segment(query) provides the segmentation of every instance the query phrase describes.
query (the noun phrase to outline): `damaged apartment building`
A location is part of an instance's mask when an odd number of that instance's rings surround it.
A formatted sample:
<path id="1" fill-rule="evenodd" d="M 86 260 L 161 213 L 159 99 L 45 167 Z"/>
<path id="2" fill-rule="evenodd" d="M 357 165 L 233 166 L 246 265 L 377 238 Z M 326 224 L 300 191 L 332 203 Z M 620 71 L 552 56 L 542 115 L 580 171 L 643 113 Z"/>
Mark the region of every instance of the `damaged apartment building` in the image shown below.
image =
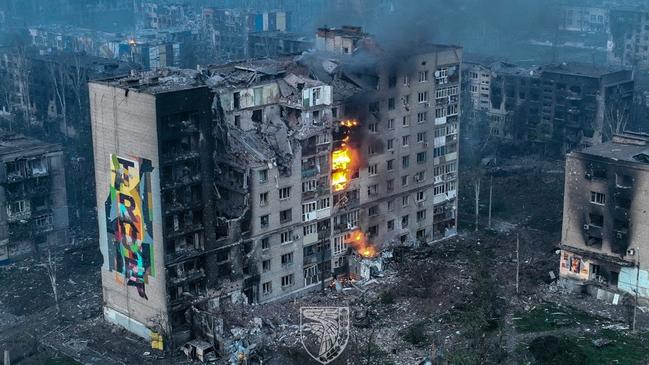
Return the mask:
<path id="1" fill-rule="evenodd" d="M 610 27 L 607 57 L 609 64 L 631 67 L 645 70 L 649 68 L 649 9 L 646 6 L 642 7 L 628 7 L 617 9 L 612 9 L 610 13 Z"/>
<path id="2" fill-rule="evenodd" d="M 635 295 L 636 289 L 640 298 L 646 301 L 649 297 L 649 276 L 648 272 L 649 248 L 646 238 L 649 233 L 649 226 L 646 221 L 646 212 L 649 202 L 645 193 L 649 187 L 649 135 L 628 133 L 613 136 L 612 141 L 588 148 L 580 152 L 568 153 L 566 162 L 565 190 L 560 265 L 560 274 L 563 284 L 577 292 L 587 292 L 598 298 L 617 304 L 622 302 L 622 295 Z"/>
<path id="3" fill-rule="evenodd" d="M 526 143 L 539 151 L 547 153 L 564 153 L 575 148 L 582 148 L 609 140 L 613 133 L 622 132 L 631 120 L 631 106 L 633 99 L 634 80 L 632 71 L 588 64 L 567 63 L 531 68 L 526 68 L 500 61 L 486 59 L 478 56 L 466 62 L 464 68 L 465 97 L 470 118 L 473 123 L 486 123 L 492 137 L 516 143 Z"/>
<path id="4" fill-rule="evenodd" d="M 413 54 L 401 68 L 382 65 L 379 59 L 363 68 L 315 53 L 292 58 L 247 61 L 209 67 L 203 71 L 162 70 L 90 83 L 101 251 L 105 258 L 102 270 L 105 318 L 147 339 L 162 332 L 173 348 L 193 338 L 204 338 L 223 350 L 223 322 L 217 307 L 226 302 L 262 303 L 296 295 L 301 291 L 323 289 L 334 277 L 357 271 L 360 258 L 377 256 L 379 250 L 394 244 L 421 244 L 452 237 L 456 232 L 457 202 L 457 155 L 461 48 L 435 45 Z M 366 248 L 360 249 L 361 236 Z"/>
<path id="5" fill-rule="evenodd" d="M 66 243 L 68 226 L 68 209 L 67 205 L 63 150 L 61 146 L 43 142 L 17 134 L 2 132 L 0 136 L 0 207 L 0 263 L 21 255 L 38 252 L 43 245 L 61 245 Z"/>

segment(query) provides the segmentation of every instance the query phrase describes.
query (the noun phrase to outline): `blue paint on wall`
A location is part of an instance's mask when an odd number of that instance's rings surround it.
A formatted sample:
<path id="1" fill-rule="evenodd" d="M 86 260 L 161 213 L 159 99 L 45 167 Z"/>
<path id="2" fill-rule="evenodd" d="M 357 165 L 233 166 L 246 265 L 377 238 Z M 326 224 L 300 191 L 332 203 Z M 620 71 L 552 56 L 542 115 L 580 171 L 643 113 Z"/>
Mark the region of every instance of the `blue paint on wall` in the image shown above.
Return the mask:
<path id="1" fill-rule="evenodd" d="M 627 292 L 635 296 L 636 285 L 636 281 L 637 269 L 634 267 L 631 268 L 622 268 L 619 275 L 618 284 L 618 288 L 623 291 Z M 640 270 L 639 277 L 639 285 L 638 289 L 640 297 L 649 297 L 649 272 L 645 270 Z"/>

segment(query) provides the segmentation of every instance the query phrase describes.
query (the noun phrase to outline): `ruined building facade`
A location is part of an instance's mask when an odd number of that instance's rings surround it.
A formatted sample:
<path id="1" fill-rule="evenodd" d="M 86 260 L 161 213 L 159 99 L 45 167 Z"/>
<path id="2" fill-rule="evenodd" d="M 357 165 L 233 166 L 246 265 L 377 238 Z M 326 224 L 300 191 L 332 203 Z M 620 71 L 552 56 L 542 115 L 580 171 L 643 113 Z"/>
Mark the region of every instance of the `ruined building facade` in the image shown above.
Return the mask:
<path id="1" fill-rule="evenodd" d="M 608 50 L 608 63 L 614 65 L 633 67 L 644 69 L 649 68 L 649 10 L 645 9 L 615 9 L 610 11 L 610 26 Z"/>
<path id="2" fill-rule="evenodd" d="M 648 201 L 644 192 L 648 190 L 649 164 L 649 138 L 644 135 L 625 134 L 615 136 L 612 141 L 588 148 L 580 152 L 572 152 L 567 155 L 560 265 L 560 275 L 565 285 L 579 292 L 588 292 L 599 298 L 621 303 L 619 295 L 634 295 L 636 289 L 637 263 L 640 267 L 639 296 L 649 298 L 647 262 L 649 258 L 649 246 L 646 241 L 649 230 L 645 217 Z"/>
<path id="3" fill-rule="evenodd" d="M 464 66 L 465 98 L 469 107 L 468 114 L 474 122 L 481 120 L 488 125 L 489 134 L 493 137 L 515 142 L 526 142 L 542 151 L 556 153 L 589 146 L 609 140 L 614 133 L 622 132 L 631 120 L 631 108 L 634 86 L 633 73 L 627 70 L 582 64 L 569 64 L 549 65 L 538 68 L 524 68 L 502 62 L 469 61 Z"/>
<path id="4" fill-rule="evenodd" d="M 370 41 L 371 37 L 368 33 L 363 32 L 362 28 L 357 26 L 343 26 L 340 28 L 318 28 L 315 40 L 315 49 L 341 55 L 351 55 L 364 45 L 364 43 Z"/>
<path id="5" fill-rule="evenodd" d="M 379 60 L 376 66 L 377 73 L 368 80 L 372 91 L 362 98 L 366 103 L 352 102 L 350 106 L 360 115 L 361 126 L 364 130 L 360 151 L 364 157 L 359 173 L 360 187 L 352 196 L 357 196 L 361 204 L 360 220 L 371 241 L 398 244 L 418 244 L 432 242 L 452 236 L 456 233 L 457 219 L 457 184 L 460 101 L 460 88 L 462 48 L 448 46 L 433 46 L 421 50 L 403 59 L 399 66 Z M 357 82 L 362 83 L 363 75 L 351 73 L 350 77 L 357 77 Z"/>
<path id="6" fill-rule="evenodd" d="M 65 184 L 64 157 L 61 146 L 42 142 L 34 139 L 11 133 L 2 133 L 0 137 L 0 207 L 0 263 L 21 254 L 34 253 L 43 247 L 67 244 L 68 212 Z"/>
<path id="7" fill-rule="evenodd" d="M 200 72 L 166 70 L 90 83 L 93 135 L 101 248 L 105 259 L 102 269 L 105 318 L 149 339 L 151 332 L 163 333 L 178 346 L 194 336 L 221 343 L 221 334 L 215 328 L 220 306 L 226 303 L 271 301 L 322 288 L 335 277 L 357 271 L 361 257 L 375 257 L 381 248 L 402 244 L 425 244 L 455 235 L 457 204 L 457 155 L 461 48 L 437 46 L 411 56 L 404 67 L 394 68 L 379 62 L 363 72 L 331 59 L 314 63 L 303 57 L 242 62 L 210 67 Z M 350 158 L 341 167 L 341 156 Z M 357 246 L 361 236 L 366 248 Z"/>

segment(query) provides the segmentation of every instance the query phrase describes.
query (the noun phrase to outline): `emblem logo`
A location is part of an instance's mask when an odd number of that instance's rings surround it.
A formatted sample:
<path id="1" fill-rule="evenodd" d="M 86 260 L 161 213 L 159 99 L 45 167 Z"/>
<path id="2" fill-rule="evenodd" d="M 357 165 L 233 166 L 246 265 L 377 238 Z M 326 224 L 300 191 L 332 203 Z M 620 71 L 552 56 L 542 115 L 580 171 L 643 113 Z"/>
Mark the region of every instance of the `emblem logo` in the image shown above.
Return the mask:
<path id="1" fill-rule="evenodd" d="M 350 328 L 350 312 L 349 307 L 302 307 L 300 310 L 300 329 L 301 341 L 305 349 L 309 355 L 322 364 L 328 364 L 337 358 L 344 350 L 348 343 Z"/>

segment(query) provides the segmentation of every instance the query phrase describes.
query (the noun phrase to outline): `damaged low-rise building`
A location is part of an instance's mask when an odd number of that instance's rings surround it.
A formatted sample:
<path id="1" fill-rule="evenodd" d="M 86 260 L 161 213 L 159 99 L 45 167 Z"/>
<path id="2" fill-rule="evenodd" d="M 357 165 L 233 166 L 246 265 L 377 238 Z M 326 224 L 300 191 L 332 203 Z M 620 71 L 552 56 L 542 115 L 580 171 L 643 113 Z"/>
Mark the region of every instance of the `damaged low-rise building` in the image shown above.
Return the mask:
<path id="1" fill-rule="evenodd" d="M 37 253 L 42 246 L 58 246 L 66 243 L 68 230 L 68 208 L 67 203 L 63 151 L 60 145 L 46 143 L 17 134 L 2 132 L 0 136 L 0 207 L 0 263 L 14 257 L 30 253 Z"/>
<path id="2" fill-rule="evenodd" d="M 193 338 L 206 339 L 222 352 L 227 346 L 220 307 L 226 303 L 263 303 L 291 297 L 303 291 L 322 289 L 338 276 L 362 270 L 360 259 L 377 257 L 380 250 L 393 244 L 427 243 L 454 236 L 457 217 L 457 144 L 461 48 L 436 45 L 412 54 L 405 68 L 393 68 L 379 62 L 364 70 L 316 53 L 290 58 L 255 60 L 208 67 L 201 71 L 165 69 L 90 83 L 93 137 L 101 247 L 105 259 L 102 274 L 105 318 L 149 339 L 162 332 L 169 346 L 179 346 Z M 381 266 L 366 264 L 367 273 Z"/>
<path id="3" fill-rule="evenodd" d="M 560 259 L 560 275 L 565 286 L 580 292 L 587 292 L 599 298 L 618 303 L 622 295 L 634 295 L 637 289 L 640 298 L 649 299 L 649 283 L 648 274 L 649 246 L 646 240 L 649 230 L 646 220 L 646 211 L 649 203 L 645 193 L 649 187 L 649 136 L 627 132 L 613 137 L 612 141 L 588 148 L 580 152 L 572 152 L 567 155 L 562 237 Z"/>

